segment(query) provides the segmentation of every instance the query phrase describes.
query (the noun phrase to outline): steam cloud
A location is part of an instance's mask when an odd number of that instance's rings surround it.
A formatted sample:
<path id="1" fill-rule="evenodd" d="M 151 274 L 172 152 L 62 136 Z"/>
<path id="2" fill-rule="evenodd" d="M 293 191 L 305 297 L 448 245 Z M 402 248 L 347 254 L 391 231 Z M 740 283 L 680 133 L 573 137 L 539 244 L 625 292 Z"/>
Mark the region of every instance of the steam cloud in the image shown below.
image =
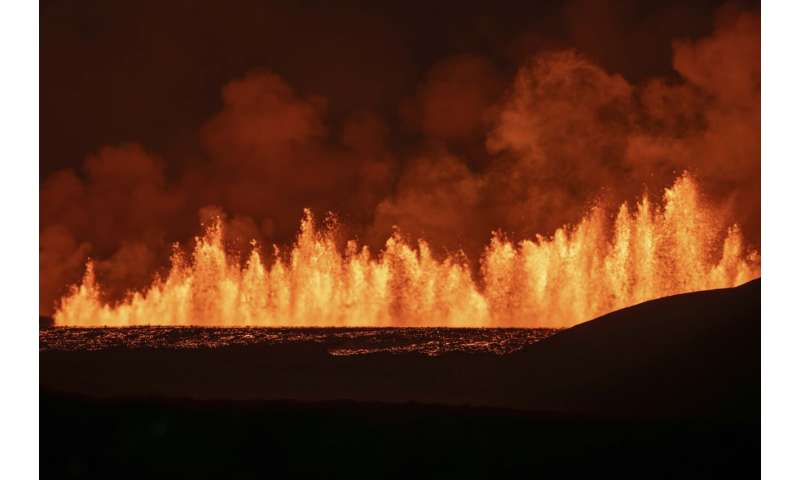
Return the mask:
<path id="1" fill-rule="evenodd" d="M 634 82 L 601 67 L 579 51 L 545 48 L 524 56 L 511 79 L 488 57 L 466 54 L 443 59 L 425 74 L 415 93 L 395 107 L 411 133 L 402 149 L 391 143 L 388 122 L 377 112 L 359 109 L 331 122 L 330 100 L 307 93 L 269 70 L 251 70 L 222 87 L 222 108 L 198 129 L 196 147 L 177 159 L 135 143 L 104 146 L 84 160 L 81 170 L 60 170 L 42 181 L 40 192 L 40 313 L 49 314 L 67 286 L 80 281 L 87 256 L 96 260 L 96 274 L 113 299 L 150 282 L 153 273 L 166 266 L 173 240 L 190 242 L 200 223 L 225 214 L 226 240 L 231 249 L 246 252 L 251 238 L 263 245 L 292 241 L 304 208 L 337 214 L 346 233 L 378 248 L 396 227 L 407 238 L 423 237 L 439 250 L 462 250 L 474 259 L 498 228 L 512 238 L 529 237 L 578 220 L 592 202 L 632 200 L 646 190 L 659 192 L 684 170 L 690 170 L 715 203 L 724 206 L 730 221 L 740 223 L 750 244 L 760 243 L 760 18 L 754 14 L 726 7 L 718 13 L 712 35 L 697 39 L 676 39 L 673 43 L 674 76 Z M 579 35 L 583 26 L 571 25 Z"/>

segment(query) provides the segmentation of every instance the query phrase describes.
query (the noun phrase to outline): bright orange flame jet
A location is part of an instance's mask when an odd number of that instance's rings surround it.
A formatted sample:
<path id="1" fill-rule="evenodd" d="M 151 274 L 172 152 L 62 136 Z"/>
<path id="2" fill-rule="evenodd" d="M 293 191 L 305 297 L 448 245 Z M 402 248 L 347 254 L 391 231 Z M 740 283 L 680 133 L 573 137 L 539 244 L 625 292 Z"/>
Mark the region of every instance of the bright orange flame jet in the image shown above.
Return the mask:
<path id="1" fill-rule="evenodd" d="M 552 237 L 539 237 L 514 244 L 495 233 L 482 258 L 479 278 L 474 280 L 469 265 L 455 256 L 436 259 L 424 240 L 413 246 L 396 235 L 388 239 L 382 252 L 376 255 L 351 240 L 343 252 L 336 247 L 331 231 L 317 231 L 311 212 L 306 211 L 297 240 L 285 257 L 277 249 L 270 267 L 255 247 L 244 265 L 224 251 L 221 221 L 209 226 L 203 236 L 197 238 L 190 260 L 176 250 L 166 279 L 157 278 L 144 292 L 131 292 L 125 300 L 114 304 L 104 302 L 90 261 L 82 282 L 61 300 L 54 318 L 57 325 L 82 326 L 180 325 L 221 326 L 333 326 L 566 327 L 642 301 L 678 293 L 739 285 L 760 275 L 760 253 L 746 250 L 739 227 L 719 228 L 717 213 L 702 203 L 695 180 L 685 174 L 664 192 L 662 206 L 655 205 L 645 196 L 632 208 L 621 205 L 611 226 L 600 208 L 592 209 L 576 226 L 559 228 Z"/>

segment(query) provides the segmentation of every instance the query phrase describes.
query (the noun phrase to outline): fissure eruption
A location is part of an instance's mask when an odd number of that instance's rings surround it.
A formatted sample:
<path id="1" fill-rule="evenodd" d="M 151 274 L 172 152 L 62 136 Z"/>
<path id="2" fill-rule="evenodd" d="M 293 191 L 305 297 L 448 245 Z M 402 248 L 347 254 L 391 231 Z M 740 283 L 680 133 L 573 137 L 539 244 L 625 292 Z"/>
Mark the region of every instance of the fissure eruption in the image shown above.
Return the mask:
<path id="1" fill-rule="evenodd" d="M 88 262 L 82 283 L 76 286 L 61 300 L 54 317 L 57 325 L 86 326 L 174 325 L 234 326 L 337 326 L 566 327 L 642 301 L 683 292 L 735 286 L 761 275 L 759 252 L 747 248 L 738 226 L 720 224 L 721 213 L 702 199 L 696 181 L 684 173 L 655 203 L 645 195 L 634 205 L 623 204 L 615 211 L 599 207 L 591 208 L 578 224 L 557 229 L 552 235 L 513 242 L 497 231 L 486 247 L 475 272 L 464 255 L 437 256 L 424 239 L 412 244 L 398 233 L 390 237 L 378 254 L 352 240 L 339 249 L 332 228 L 319 228 L 307 209 L 295 242 L 286 252 L 276 247 L 269 256 L 256 244 L 244 262 L 224 249 L 222 221 L 210 223 L 189 256 L 176 247 L 167 276 L 157 277 L 147 289 L 130 293 L 120 302 L 106 302 L 94 275 L 93 264 Z"/>

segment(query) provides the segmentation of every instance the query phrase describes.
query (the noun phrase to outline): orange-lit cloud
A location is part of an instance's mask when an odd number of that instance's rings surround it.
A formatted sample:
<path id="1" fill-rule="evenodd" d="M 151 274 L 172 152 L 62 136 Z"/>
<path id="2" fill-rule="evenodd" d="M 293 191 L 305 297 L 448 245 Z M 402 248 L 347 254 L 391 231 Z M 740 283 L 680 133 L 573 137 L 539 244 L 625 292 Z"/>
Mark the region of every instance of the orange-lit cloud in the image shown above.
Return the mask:
<path id="1" fill-rule="evenodd" d="M 59 170 L 43 180 L 40 192 L 40 311 L 48 314 L 67 286 L 80 280 L 86 256 L 95 259 L 96 274 L 113 298 L 149 283 L 154 271 L 164 273 L 174 240 L 187 243 L 198 233 L 197 224 L 223 215 L 228 247 L 245 255 L 252 239 L 263 245 L 291 242 L 303 209 L 337 213 L 347 234 L 378 248 L 396 227 L 408 239 L 426 238 L 437 253 L 462 250 L 476 260 L 495 229 L 517 239 L 552 233 L 559 225 L 578 222 L 592 202 L 634 200 L 646 189 L 657 193 L 685 169 L 691 172 L 729 219 L 742 224 L 748 242 L 758 245 L 760 190 L 760 29 L 758 15 L 725 8 L 718 15 L 713 32 L 704 37 L 673 39 L 673 76 L 632 80 L 601 65 L 592 51 L 548 47 L 530 53 L 511 68 L 486 55 L 465 53 L 444 58 L 425 72 L 391 111 L 400 116 L 407 131 L 396 132 L 386 111 L 378 111 L 379 102 L 364 102 L 345 112 L 342 106 L 269 70 L 248 68 L 222 86 L 220 106 L 188 136 L 193 147 L 180 152 L 158 151 L 136 143 L 99 147 L 78 169 Z M 570 34 L 579 40 L 587 34 L 583 24 L 573 22 Z M 380 98 L 380 88 L 373 85 L 367 95 Z M 394 93 L 402 87 L 386 84 Z"/>

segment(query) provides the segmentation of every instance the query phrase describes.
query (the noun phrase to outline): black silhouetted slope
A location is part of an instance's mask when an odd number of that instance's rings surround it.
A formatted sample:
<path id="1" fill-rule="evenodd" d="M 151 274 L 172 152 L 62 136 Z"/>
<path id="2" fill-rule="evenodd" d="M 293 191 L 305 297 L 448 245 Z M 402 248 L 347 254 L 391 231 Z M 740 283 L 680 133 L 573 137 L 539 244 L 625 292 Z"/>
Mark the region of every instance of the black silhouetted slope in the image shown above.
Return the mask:
<path id="1" fill-rule="evenodd" d="M 736 288 L 690 293 L 654 300 L 620 310 L 571 328 L 531 346 L 511 359 L 521 373 L 508 384 L 508 392 L 515 392 L 518 403 L 546 409 L 589 412 L 603 412 L 615 415 L 684 415 L 745 416 L 757 419 L 760 399 L 760 278 Z"/>
<path id="2" fill-rule="evenodd" d="M 121 475 L 142 478 L 285 478 L 290 477 L 449 478 L 754 478 L 759 471 L 759 379 L 760 281 L 734 289 L 702 292 L 652 301 L 601 317 L 563 332 L 512 355 L 450 354 L 435 358 L 410 354 L 331 357 L 323 346 L 310 344 L 186 350 L 120 350 L 40 353 L 40 469 L 44 478 L 107 478 Z"/>
<path id="3" fill-rule="evenodd" d="M 40 387 L 46 391 L 105 397 L 142 397 L 232 400 L 253 399 L 319 402 L 332 400 L 486 406 L 610 418 L 732 417 L 757 421 L 759 413 L 760 280 L 736 288 L 692 293 L 655 300 L 612 313 L 567 330 L 513 354 L 501 356 L 486 354 L 448 354 L 434 358 L 411 354 L 393 355 L 388 353 L 334 358 L 326 353 L 324 344 L 300 344 L 189 350 L 126 349 L 76 352 L 40 352 Z"/>

